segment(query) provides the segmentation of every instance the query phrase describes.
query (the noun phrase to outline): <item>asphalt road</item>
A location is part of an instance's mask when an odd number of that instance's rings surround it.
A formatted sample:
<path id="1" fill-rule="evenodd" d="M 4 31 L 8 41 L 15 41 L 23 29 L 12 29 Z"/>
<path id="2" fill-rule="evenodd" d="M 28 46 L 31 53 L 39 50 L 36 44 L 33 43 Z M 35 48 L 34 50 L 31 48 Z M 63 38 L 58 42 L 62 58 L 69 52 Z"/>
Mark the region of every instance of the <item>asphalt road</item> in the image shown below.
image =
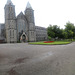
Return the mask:
<path id="1" fill-rule="evenodd" d="M 72 43 L 67 45 L 28 45 L 27 43 L 23 44 L 25 43 L 19 44 L 0 44 L 0 75 L 75 75 L 75 42 Z"/>

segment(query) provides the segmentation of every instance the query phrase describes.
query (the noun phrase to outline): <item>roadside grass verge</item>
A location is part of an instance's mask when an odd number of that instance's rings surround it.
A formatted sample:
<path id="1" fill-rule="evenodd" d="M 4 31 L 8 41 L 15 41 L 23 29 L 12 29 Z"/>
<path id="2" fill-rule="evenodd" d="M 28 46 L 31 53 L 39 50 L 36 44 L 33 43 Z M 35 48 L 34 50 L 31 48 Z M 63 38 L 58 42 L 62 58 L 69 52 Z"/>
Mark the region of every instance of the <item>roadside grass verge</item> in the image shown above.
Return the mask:
<path id="1" fill-rule="evenodd" d="M 63 45 L 70 44 L 72 42 L 70 41 L 55 41 L 51 43 L 38 42 L 31 42 L 28 44 L 37 45 Z"/>

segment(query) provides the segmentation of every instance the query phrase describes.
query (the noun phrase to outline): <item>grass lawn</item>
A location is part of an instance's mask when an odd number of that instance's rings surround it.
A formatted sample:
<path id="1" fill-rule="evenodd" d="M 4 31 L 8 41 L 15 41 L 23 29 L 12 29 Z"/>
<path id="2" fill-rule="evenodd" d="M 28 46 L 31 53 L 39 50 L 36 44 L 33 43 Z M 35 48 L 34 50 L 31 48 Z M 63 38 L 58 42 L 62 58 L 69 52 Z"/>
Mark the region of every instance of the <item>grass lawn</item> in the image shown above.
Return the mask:
<path id="1" fill-rule="evenodd" d="M 71 41 L 55 41 L 51 43 L 38 42 L 31 42 L 28 44 L 40 45 L 63 45 L 71 43 Z"/>

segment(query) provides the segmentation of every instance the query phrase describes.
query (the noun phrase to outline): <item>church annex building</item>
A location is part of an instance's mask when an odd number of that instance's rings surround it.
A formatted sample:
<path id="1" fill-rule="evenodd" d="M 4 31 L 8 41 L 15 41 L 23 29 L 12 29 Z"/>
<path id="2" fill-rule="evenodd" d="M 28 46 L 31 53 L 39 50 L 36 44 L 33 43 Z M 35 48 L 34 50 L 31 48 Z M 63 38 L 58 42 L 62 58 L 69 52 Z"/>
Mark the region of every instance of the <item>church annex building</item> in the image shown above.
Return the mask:
<path id="1" fill-rule="evenodd" d="M 15 14 L 15 6 L 12 2 L 11 0 L 7 0 L 7 2 L 4 8 L 5 12 L 5 24 L 0 24 L 0 42 L 4 41 L 8 43 L 24 42 L 30 41 L 30 42 L 34 41 L 38 41 L 47 40 L 47 29 L 43 27 L 35 26 L 34 15 L 34 11 L 31 6 L 29 2 L 27 4 L 26 8 L 24 12 L 24 15 L 21 11 L 20 13 L 17 17 Z"/>

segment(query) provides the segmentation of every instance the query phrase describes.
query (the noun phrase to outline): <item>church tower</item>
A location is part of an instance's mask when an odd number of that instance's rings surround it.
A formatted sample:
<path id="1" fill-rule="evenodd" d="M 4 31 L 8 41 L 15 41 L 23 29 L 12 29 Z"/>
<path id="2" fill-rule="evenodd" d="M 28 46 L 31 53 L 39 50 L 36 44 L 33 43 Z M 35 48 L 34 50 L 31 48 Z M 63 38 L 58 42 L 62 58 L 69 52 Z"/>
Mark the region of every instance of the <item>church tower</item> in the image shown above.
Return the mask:
<path id="1" fill-rule="evenodd" d="M 31 6 L 29 2 L 28 2 L 26 7 L 25 14 L 28 24 L 28 40 L 31 41 L 36 41 L 36 35 L 35 28 L 34 15 L 34 11 Z"/>
<path id="2" fill-rule="evenodd" d="M 6 35 L 6 42 L 8 43 L 12 43 L 17 42 L 17 34 L 16 21 L 15 11 L 15 7 L 12 2 L 11 0 L 7 0 L 7 2 L 4 9 L 5 9 L 5 21 Z"/>

